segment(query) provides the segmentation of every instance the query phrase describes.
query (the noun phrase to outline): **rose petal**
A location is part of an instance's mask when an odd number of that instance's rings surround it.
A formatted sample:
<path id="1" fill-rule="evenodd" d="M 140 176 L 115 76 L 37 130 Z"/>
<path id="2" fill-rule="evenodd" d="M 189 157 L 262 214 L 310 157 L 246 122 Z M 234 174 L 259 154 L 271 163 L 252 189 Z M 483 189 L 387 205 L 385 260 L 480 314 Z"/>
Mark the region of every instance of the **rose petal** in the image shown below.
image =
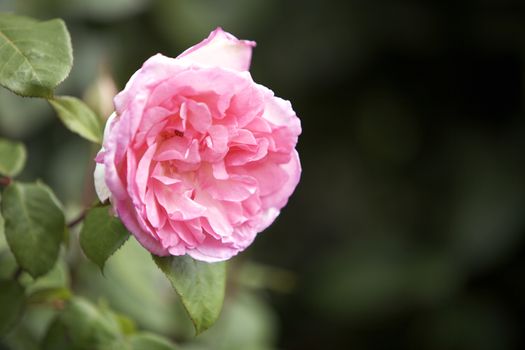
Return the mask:
<path id="1" fill-rule="evenodd" d="M 178 193 L 168 186 L 157 184 L 153 184 L 153 190 L 158 203 L 161 205 L 172 220 L 188 220 L 200 217 L 206 212 L 206 208 L 190 198 L 189 197 L 188 193 Z"/>
<path id="2" fill-rule="evenodd" d="M 210 195 L 204 191 L 196 191 L 195 201 L 202 205 L 206 210 L 202 215 L 204 216 L 201 220 L 204 228 L 208 230 L 208 233 L 214 235 L 222 237 L 228 236 L 232 234 L 233 228 L 229 222 L 222 206 L 219 202 L 210 197 Z"/>
<path id="3" fill-rule="evenodd" d="M 150 177 L 150 168 L 154 154 L 155 154 L 157 144 L 152 144 L 147 150 L 142 157 L 138 165 L 136 174 L 135 181 L 140 199 L 144 202 L 145 195 L 149 177 Z"/>
<path id="4" fill-rule="evenodd" d="M 94 182 L 96 193 L 100 201 L 104 202 L 109 199 L 111 195 L 111 191 L 107 186 L 105 182 L 105 168 L 104 164 L 97 163 L 95 168 L 94 175 Z"/>
<path id="5" fill-rule="evenodd" d="M 224 161 L 220 160 L 221 161 L 214 162 L 212 165 L 212 172 L 214 177 L 219 180 L 225 180 L 229 178 L 229 175 L 226 168 Z"/>
<path id="6" fill-rule="evenodd" d="M 163 256 L 168 254 L 167 250 L 152 234 L 145 230 L 143 225 L 139 224 L 137 220 L 141 216 L 137 216 L 134 210 L 128 202 L 116 200 L 113 204 L 116 210 L 118 216 L 129 231 L 133 233 L 136 238 L 147 250 L 156 255 Z"/>
<path id="7" fill-rule="evenodd" d="M 299 182 L 301 174 L 301 167 L 297 151 L 294 150 L 292 153 L 292 157 L 288 163 L 278 166 L 287 174 L 287 178 L 284 184 L 281 185 L 278 190 L 265 197 L 261 197 L 263 204 L 267 207 L 273 207 L 279 209 L 283 208 L 287 203 L 289 198 L 294 191 L 296 187 Z"/>
<path id="8" fill-rule="evenodd" d="M 166 217 L 161 211 L 159 207 L 156 199 L 153 190 L 147 190 L 145 197 L 145 209 L 147 217 L 150 223 L 154 227 L 159 228 L 165 225 L 166 221 Z"/>
<path id="9" fill-rule="evenodd" d="M 232 257 L 237 254 L 239 250 L 236 247 L 222 243 L 220 240 L 216 240 L 208 236 L 196 249 L 188 250 L 187 252 L 192 258 L 203 261 L 210 262 L 216 262 L 226 260 Z"/>
<path id="10" fill-rule="evenodd" d="M 178 245 L 180 240 L 178 235 L 177 234 L 173 229 L 169 222 L 165 222 L 165 223 L 162 227 L 158 228 L 158 233 L 159 237 L 161 240 L 163 245 L 167 247 L 172 247 Z"/>
<path id="11" fill-rule="evenodd" d="M 242 71 L 246 71 L 249 69 L 253 47 L 257 44 L 253 41 L 239 40 L 231 34 L 224 31 L 219 27 L 209 35 L 209 37 L 198 44 L 188 49 L 176 58 L 181 61 L 186 61 L 194 63 L 225 68 Z"/>
<path id="12" fill-rule="evenodd" d="M 214 125 L 208 129 L 209 136 L 204 139 L 204 143 L 206 147 L 202 153 L 202 159 L 211 162 L 215 162 L 219 160 L 224 157 L 228 150 L 228 131 L 226 127 L 222 125 Z"/>
<path id="13" fill-rule="evenodd" d="M 210 194 L 212 198 L 219 200 L 230 201 L 242 201 L 254 194 L 257 190 L 257 181 L 252 177 L 235 175 L 226 180 L 218 180 L 209 175 L 204 175 L 201 180 L 201 187 Z"/>
<path id="14" fill-rule="evenodd" d="M 192 224 L 193 220 L 185 221 L 175 221 L 173 220 L 169 222 L 173 229 L 184 242 L 188 248 L 192 248 L 196 246 L 205 239 L 205 235 L 203 234 L 199 224 L 197 229 L 193 223 Z"/>
<path id="15" fill-rule="evenodd" d="M 283 126 L 292 131 L 295 135 L 299 135 L 301 132 L 301 126 L 300 121 L 297 117 L 291 106 L 291 103 L 278 97 L 274 96 L 272 91 L 266 88 L 262 87 L 266 92 L 265 106 L 262 118 L 276 126 Z"/>
<path id="16" fill-rule="evenodd" d="M 187 113 L 187 118 L 189 122 L 197 132 L 205 133 L 211 125 L 212 118 L 209 110 L 206 104 L 202 103 L 189 102 L 187 105 L 188 106 Z"/>

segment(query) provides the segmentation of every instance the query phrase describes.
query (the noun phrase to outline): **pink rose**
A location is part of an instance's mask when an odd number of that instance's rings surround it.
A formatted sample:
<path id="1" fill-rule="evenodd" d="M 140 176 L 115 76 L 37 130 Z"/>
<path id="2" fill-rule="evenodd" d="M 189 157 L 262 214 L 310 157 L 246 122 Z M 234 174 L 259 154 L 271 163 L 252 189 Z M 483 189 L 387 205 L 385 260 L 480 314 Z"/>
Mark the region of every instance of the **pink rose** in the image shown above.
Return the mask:
<path id="1" fill-rule="evenodd" d="M 289 102 L 275 96 L 271 90 L 254 82 L 248 71 L 254 42 L 240 40 L 218 28 L 206 39 L 174 59 L 158 54 L 148 59 L 129 81 L 124 90 L 114 98 L 115 111 L 107 122 L 103 146 L 96 159 L 95 186 L 102 202 L 109 198 L 116 213 L 128 229 L 146 249 L 157 255 L 189 255 L 196 259 L 210 262 L 226 260 L 249 246 L 256 236 L 273 222 L 299 182 L 301 167 L 295 147 L 301 130 L 300 122 Z"/>

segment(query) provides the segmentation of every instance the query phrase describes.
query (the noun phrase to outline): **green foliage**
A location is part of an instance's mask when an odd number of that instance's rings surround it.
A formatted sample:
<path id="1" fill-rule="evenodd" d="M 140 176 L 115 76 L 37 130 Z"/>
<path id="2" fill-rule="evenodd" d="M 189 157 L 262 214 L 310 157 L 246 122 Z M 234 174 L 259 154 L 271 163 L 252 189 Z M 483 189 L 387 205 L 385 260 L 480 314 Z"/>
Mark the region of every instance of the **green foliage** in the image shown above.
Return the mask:
<path id="1" fill-rule="evenodd" d="M 122 317 L 103 306 L 95 306 L 85 299 L 77 297 L 67 303 L 64 309 L 51 324 L 42 342 L 42 349 L 75 349 L 79 350 L 106 349 L 140 350 L 144 349 L 159 350 L 166 350 L 175 349 L 169 340 L 162 337 L 147 333 L 130 333 L 127 325 L 123 326 Z"/>
<path id="2" fill-rule="evenodd" d="M 3 175 L 11 177 L 17 176 L 23 168 L 26 160 L 26 151 L 25 146 L 21 143 L 17 142 L 13 142 L 2 138 L 0 138 L 0 175 Z"/>
<path id="3" fill-rule="evenodd" d="M 101 144 L 102 142 L 102 127 L 100 119 L 97 116 L 86 104 L 77 98 L 68 96 L 62 96 L 49 99 L 50 104 L 52 105 L 61 120 L 68 129 L 76 133 L 82 137 L 90 141 Z"/>
<path id="4" fill-rule="evenodd" d="M 0 242 L 2 242 L 4 234 L 4 226 L 5 224 L 4 219 L 1 213 L 1 209 L 0 211 Z M 1 204 L 2 200 L 1 191 L 0 193 L 0 208 L 1 208 Z M 1 249 L 1 245 L 0 243 L 0 247 Z"/>
<path id="5" fill-rule="evenodd" d="M 54 302 L 58 300 L 63 300 L 61 301 L 69 300 L 72 296 L 71 291 L 67 288 L 61 287 L 56 288 L 50 288 L 38 290 L 28 296 L 28 303 L 33 304 L 42 304 L 47 303 Z"/>
<path id="6" fill-rule="evenodd" d="M 27 288 L 26 294 L 31 297 L 34 294 L 41 292 L 50 291 L 54 290 L 58 291 L 62 289 L 69 289 L 70 283 L 70 275 L 69 277 L 70 270 L 67 262 L 64 258 L 64 254 L 59 254 L 59 258 L 57 262 L 49 272 L 44 275 L 37 278 L 36 280 L 26 275 L 22 275 L 21 281 Z"/>
<path id="7" fill-rule="evenodd" d="M 2 335 L 12 327 L 16 321 L 20 318 L 24 305 L 25 296 L 23 287 L 15 280 L 0 280 L 0 335 Z"/>
<path id="8" fill-rule="evenodd" d="M 48 272 L 53 266 L 58 256 L 60 246 L 65 228 L 65 221 L 61 206 L 51 190 L 42 183 L 22 183 L 14 182 L 5 189 L 2 204 L 2 211 L 5 221 L 5 234 L 10 248 L 20 266 L 36 278 Z"/>
<path id="9" fill-rule="evenodd" d="M 98 265 L 101 270 L 103 270 L 105 262 L 114 252 L 120 248 L 129 237 L 129 233 L 122 223 L 116 218 L 109 213 L 109 206 L 91 208 L 86 216 L 80 236 L 80 244 L 86 256 L 93 262 Z"/>
<path id="10" fill-rule="evenodd" d="M 39 22 L 30 18 L 0 13 L 0 84 L 17 94 L 24 96 L 41 97 L 50 98 L 53 94 L 53 89 L 68 76 L 72 66 L 73 57 L 69 33 L 63 21 L 58 19 L 43 22 Z"/>
<path id="11" fill-rule="evenodd" d="M 151 350 L 175 350 L 176 348 L 170 341 L 163 337 L 150 333 L 143 332 L 130 337 L 129 341 L 131 346 L 131 349 L 136 350 L 146 349 Z"/>
<path id="12" fill-rule="evenodd" d="M 261 298 L 257 292 L 251 292 L 244 289 L 237 289 L 233 297 L 229 299 L 218 321 L 215 325 L 184 348 L 186 350 L 241 350 L 245 349 L 254 350 L 265 350 L 276 349 L 271 345 L 275 343 L 279 325 L 279 320 L 269 304 L 266 302 L 265 297 Z"/>
<path id="13" fill-rule="evenodd" d="M 107 313 L 100 310 L 86 300 L 81 298 L 75 298 L 70 301 L 52 324 L 48 332 L 43 341 L 42 348 L 44 349 L 99 349 L 119 341 L 122 337 L 120 333 L 119 323 L 111 313 Z"/>
<path id="14" fill-rule="evenodd" d="M 110 1 L 102 0 L 91 0 L 87 1 L 69 1 L 65 3 L 68 11 L 76 16 L 82 16 L 99 21 L 105 21 L 114 20 L 138 13 L 146 8 L 146 5 L 152 1 L 150 0 L 114 0 Z"/>
<path id="15" fill-rule="evenodd" d="M 66 244 L 67 254 L 59 254 L 65 231 L 69 235 L 62 207 L 50 188 L 41 183 L 19 183 L 5 178 L 2 182 L 0 221 L 0 335 L 12 329 L 0 342 L 0 348 L 25 349 L 141 349 L 162 350 L 177 349 L 166 336 L 184 339 L 190 337 L 191 325 L 184 312 L 190 316 L 197 334 L 211 327 L 219 318 L 225 294 L 226 263 L 207 264 L 186 257 L 154 257 L 157 269 L 146 251 L 135 242 L 127 245 L 140 250 L 138 255 L 125 255 L 109 268 L 105 279 L 93 265 L 78 257 L 79 251 Z M 45 98 L 68 129 L 88 140 L 98 144 L 102 142 L 103 127 L 100 119 L 79 98 L 53 95 L 57 85 L 67 77 L 72 67 L 72 52 L 69 34 L 61 19 L 44 22 L 9 14 L 0 14 L 0 84 L 17 95 Z M 85 255 L 102 270 L 108 258 L 121 248 L 129 237 L 129 233 L 118 219 L 110 215 L 109 206 L 92 208 L 87 214 L 79 235 L 72 228 L 70 240 L 77 238 Z M 201 345 L 214 344 L 217 338 L 223 346 L 254 346 L 253 339 L 258 345 L 253 348 L 264 348 L 265 343 L 258 340 L 267 329 L 241 312 L 233 312 L 231 319 L 243 320 L 239 323 L 225 322 L 228 331 L 207 332 Z M 10 178 L 19 174 L 25 166 L 26 152 L 23 144 L 0 139 L 0 174 Z M 38 150 L 30 143 L 33 160 L 26 170 L 29 177 L 41 166 Z M 135 3 L 138 12 L 149 0 L 118 0 L 119 12 Z M 102 0 L 87 4 L 86 10 L 93 9 L 107 15 L 111 6 Z M 111 284 L 104 285 L 92 279 L 80 281 L 86 275 L 80 270 L 88 266 L 96 277 Z M 101 300 L 98 305 L 77 296 L 89 294 L 86 283 L 96 292 L 89 297 Z M 29 124 L 38 124 L 34 113 L 28 116 Z M 242 341 L 225 341 L 230 334 Z M 18 106 L 13 115 L 26 114 Z M 65 201 L 67 212 L 76 206 Z M 44 176 L 54 175 L 51 165 Z M 26 131 L 17 137 L 32 135 L 33 131 Z M 7 104 L 1 103 L 0 114 Z M 109 302 L 117 311 L 109 310 Z M 256 319 L 264 312 L 257 312 Z M 108 296 L 108 305 L 103 304 Z M 228 336 L 217 336 L 222 332 Z"/>
<path id="16" fill-rule="evenodd" d="M 152 332 L 183 338 L 190 337 L 193 333 L 193 327 L 167 278 L 151 259 L 151 255 L 134 239 L 129 239 L 105 264 L 103 276 L 97 266 L 89 261 L 82 259 L 82 263 L 77 267 L 75 291 L 80 294 L 94 300 L 98 298 L 104 298 L 115 309 L 136 321 L 138 327 Z"/>
<path id="17" fill-rule="evenodd" d="M 41 345 L 41 350 L 64 350 L 71 349 L 71 342 L 67 336 L 67 330 L 66 325 L 58 320 L 55 320 L 51 325 Z"/>
<path id="18" fill-rule="evenodd" d="M 9 249 L 6 240 L 4 230 L 4 219 L 0 213 L 0 279 L 5 278 L 10 278 L 16 270 L 18 266 L 17 265 L 16 260 L 12 253 Z"/>
<path id="19" fill-rule="evenodd" d="M 226 263 L 209 263 L 197 261 L 188 256 L 174 257 L 159 257 L 153 255 L 153 259 L 167 277 L 180 298 L 194 325 L 197 334 L 201 333 L 213 325 L 218 318 L 222 307 L 225 292 L 226 276 Z"/>

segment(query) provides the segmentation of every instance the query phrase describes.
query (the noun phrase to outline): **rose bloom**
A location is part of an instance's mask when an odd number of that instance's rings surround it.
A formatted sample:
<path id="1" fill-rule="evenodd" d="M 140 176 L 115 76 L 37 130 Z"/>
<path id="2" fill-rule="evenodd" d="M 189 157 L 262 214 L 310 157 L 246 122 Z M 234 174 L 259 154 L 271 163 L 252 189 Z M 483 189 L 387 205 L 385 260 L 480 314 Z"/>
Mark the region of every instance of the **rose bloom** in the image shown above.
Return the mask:
<path id="1" fill-rule="evenodd" d="M 257 234 L 269 226 L 277 217 L 298 183 L 301 171 L 299 159 L 295 148 L 301 129 L 300 122 L 288 101 L 276 97 L 271 90 L 254 82 L 248 71 L 255 42 L 240 40 L 218 28 L 207 39 L 185 51 L 175 59 L 158 54 L 148 59 L 131 78 L 124 89 L 114 99 L 115 111 L 107 121 L 102 148 L 96 157 L 95 184 L 99 198 L 104 201 L 109 198 L 116 214 L 128 229 L 147 250 L 159 256 L 188 254 L 195 259 L 210 262 L 226 260 L 248 247 Z"/>

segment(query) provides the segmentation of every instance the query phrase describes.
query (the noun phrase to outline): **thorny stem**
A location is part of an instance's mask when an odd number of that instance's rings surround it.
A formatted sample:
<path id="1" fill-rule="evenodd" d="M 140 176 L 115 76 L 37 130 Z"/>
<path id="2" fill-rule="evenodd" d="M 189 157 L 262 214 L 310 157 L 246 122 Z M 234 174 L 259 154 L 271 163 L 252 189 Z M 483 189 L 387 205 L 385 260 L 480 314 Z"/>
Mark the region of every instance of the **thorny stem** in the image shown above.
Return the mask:
<path id="1" fill-rule="evenodd" d="M 70 228 L 74 227 L 75 226 L 84 220 L 84 219 L 86 215 L 86 211 L 83 211 L 79 216 L 67 224 L 67 227 Z"/>
<path id="2" fill-rule="evenodd" d="M 7 176 L 3 177 L 5 176 L 1 177 L 0 178 L 0 186 L 7 186 L 11 183 L 12 179 L 9 177 Z"/>
<path id="3" fill-rule="evenodd" d="M 23 271 L 21 267 L 19 265 L 16 270 L 14 272 L 12 278 L 13 280 L 17 281 L 20 277 Z"/>

